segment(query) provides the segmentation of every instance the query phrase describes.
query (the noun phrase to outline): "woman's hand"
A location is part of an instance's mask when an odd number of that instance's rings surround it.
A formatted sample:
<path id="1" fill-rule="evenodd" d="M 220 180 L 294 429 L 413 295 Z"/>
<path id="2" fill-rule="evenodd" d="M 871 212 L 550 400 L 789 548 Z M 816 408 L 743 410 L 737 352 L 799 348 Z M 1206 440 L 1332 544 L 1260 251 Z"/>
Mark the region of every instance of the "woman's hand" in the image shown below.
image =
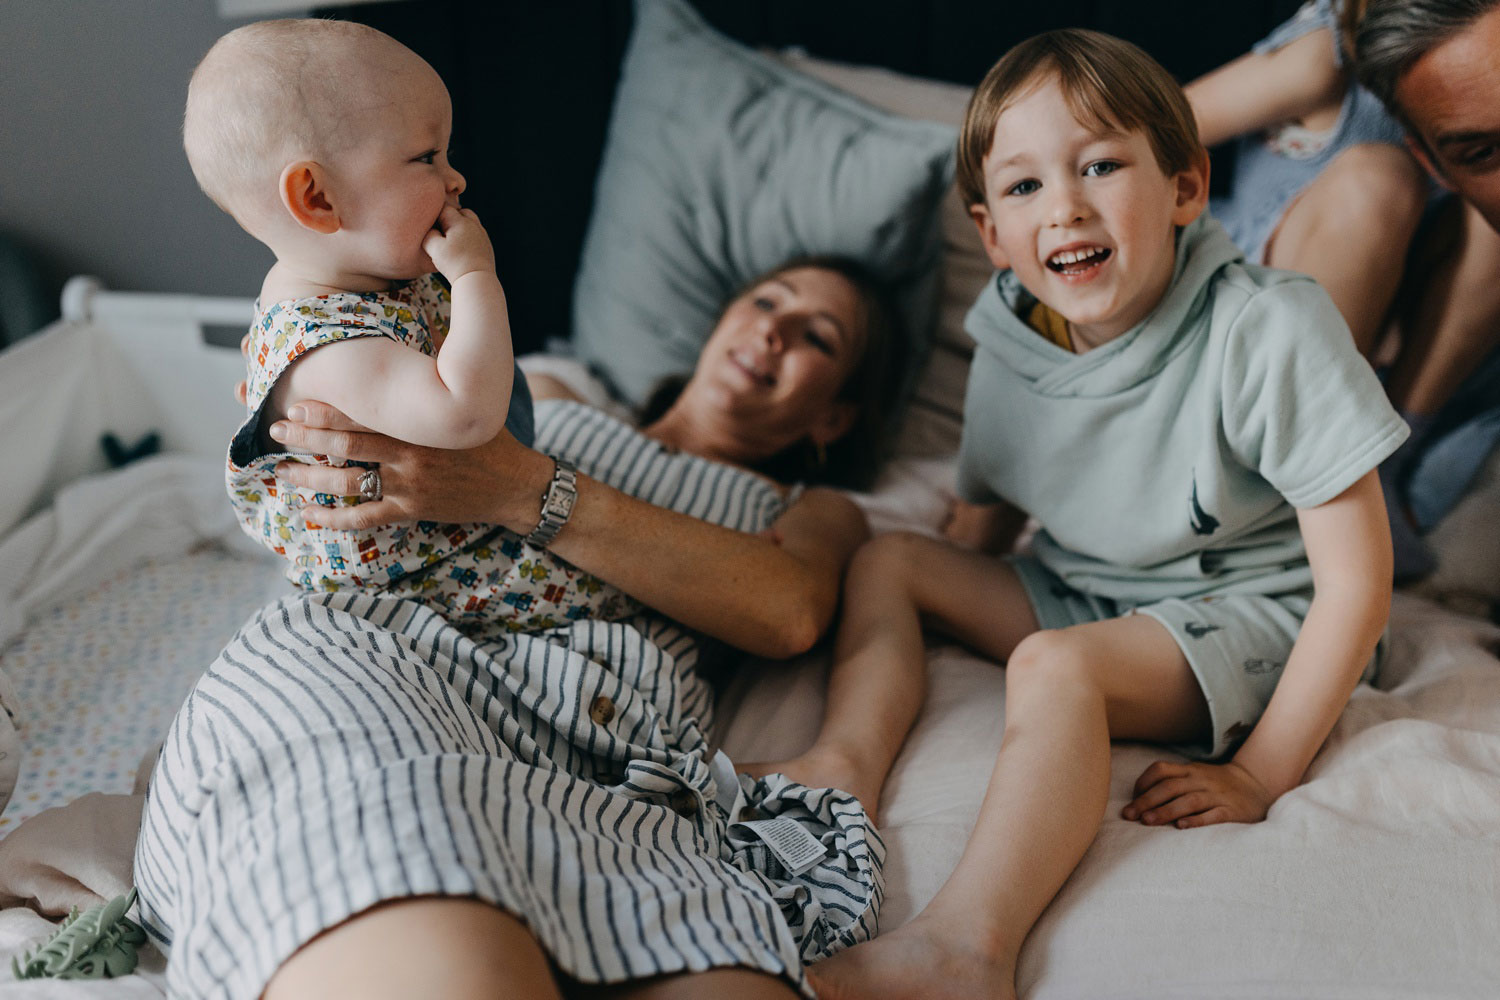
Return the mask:
<path id="1" fill-rule="evenodd" d="M 1122 809 L 1122 817 L 1149 825 L 1172 824 L 1182 829 L 1226 822 L 1254 823 L 1263 820 L 1275 798 L 1247 769 L 1233 761 L 1217 764 L 1157 761 L 1148 767 L 1137 780 L 1134 789 L 1135 798 Z"/>
<path id="2" fill-rule="evenodd" d="M 287 419 L 276 422 L 267 430 L 272 438 L 292 449 L 379 465 L 382 499 L 322 511 L 318 521 L 333 529 L 362 530 L 385 523 L 419 520 L 498 523 L 524 534 L 535 525 L 540 496 L 551 476 L 551 460 L 519 444 L 505 431 L 480 447 L 463 450 L 430 448 L 410 444 L 365 429 L 335 409 L 319 402 L 304 401 L 289 406 Z M 358 496 L 358 480 L 365 470 L 358 466 L 337 468 L 287 461 L 277 466 L 278 477 L 293 485 L 337 496 Z"/>

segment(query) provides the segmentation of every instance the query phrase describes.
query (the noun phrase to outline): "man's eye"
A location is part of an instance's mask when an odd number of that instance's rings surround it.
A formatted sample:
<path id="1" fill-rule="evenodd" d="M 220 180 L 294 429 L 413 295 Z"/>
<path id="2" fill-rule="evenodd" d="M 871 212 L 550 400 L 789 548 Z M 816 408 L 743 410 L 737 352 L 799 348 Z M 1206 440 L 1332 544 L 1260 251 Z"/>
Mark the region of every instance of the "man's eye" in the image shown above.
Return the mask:
<path id="1" fill-rule="evenodd" d="M 1083 172 L 1085 176 L 1106 176 L 1121 168 L 1121 164 L 1115 161 L 1105 160 L 1092 163 L 1085 168 Z"/>
<path id="2" fill-rule="evenodd" d="M 1022 196 L 1030 194 L 1040 189 L 1040 183 L 1033 179 L 1027 179 L 1018 182 L 1010 187 L 1006 191 L 1006 195 Z"/>
<path id="3" fill-rule="evenodd" d="M 1491 143 L 1464 150 L 1457 160 L 1460 166 L 1471 169 L 1482 167 L 1496 160 L 1497 155 L 1500 151 L 1500 146 Z"/>

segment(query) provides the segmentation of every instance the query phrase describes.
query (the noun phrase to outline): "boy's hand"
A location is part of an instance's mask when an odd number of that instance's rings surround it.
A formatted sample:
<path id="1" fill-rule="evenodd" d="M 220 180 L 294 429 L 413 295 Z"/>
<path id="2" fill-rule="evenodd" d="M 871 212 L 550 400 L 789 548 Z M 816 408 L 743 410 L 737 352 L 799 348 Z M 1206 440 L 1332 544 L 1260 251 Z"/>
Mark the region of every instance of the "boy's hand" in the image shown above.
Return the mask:
<path id="1" fill-rule="evenodd" d="M 1254 823 L 1264 819 L 1275 797 L 1244 767 L 1232 761 L 1222 764 L 1157 762 L 1148 767 L 1136 781 L 1134 789 L 1135 798 L 1122 809 L 1121 816 L 1127 820 L 1138 820 L 1145 825 L 1172 824 L 1181 829 L 1227 822 Z"/>
<path id="2" fill-rule="evenodd" d="M 471 210 L 445 206 L 434 228 L 429 231 L 422 244 L 423 249 L 439 272 L 452 284 L 465 274 L 476 271 L 495 273 L 495 263 L 492 245 L 476 214 Z"/>

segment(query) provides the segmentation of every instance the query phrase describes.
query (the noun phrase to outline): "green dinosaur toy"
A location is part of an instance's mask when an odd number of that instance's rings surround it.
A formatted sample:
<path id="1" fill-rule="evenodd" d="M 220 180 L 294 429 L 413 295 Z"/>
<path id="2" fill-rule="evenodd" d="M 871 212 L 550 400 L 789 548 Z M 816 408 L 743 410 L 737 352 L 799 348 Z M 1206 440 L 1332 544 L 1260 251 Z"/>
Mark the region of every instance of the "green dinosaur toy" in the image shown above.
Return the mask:
<path id="1" fill-rule="evenodd" d="M 125 915 L 135 902 L 136 890 L 132 888 L 130 892 L 80 914 L 75 906 L 48 940 L 21 958 L 11 960 L 12 971 L 17 979 L 55 978 L 66 979 L 101 979 L 129 974 L 136 968 L 139 947 L 146 942 L 146 934 L 140 926 Z"/>

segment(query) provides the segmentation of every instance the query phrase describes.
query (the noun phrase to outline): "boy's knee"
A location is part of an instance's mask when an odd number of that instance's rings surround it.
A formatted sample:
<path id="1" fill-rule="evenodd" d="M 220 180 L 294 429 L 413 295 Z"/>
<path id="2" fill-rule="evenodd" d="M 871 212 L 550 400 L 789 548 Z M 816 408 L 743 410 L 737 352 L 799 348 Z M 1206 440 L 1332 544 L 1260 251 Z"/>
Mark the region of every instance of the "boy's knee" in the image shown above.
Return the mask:
<path id="1" fill-rule="evenodd" d="M 849 574 L 851 578 L 904 578 L 922 565 L 924 549 L 932 544 L 931 539 L 910 532 L 891 532 L 876 535 L 858 549 L 850 565 Z"/>
<path id="2" fill-rule="evenodd" d="M 1090 643 L 1069 629 L 1044 629 L 1028 635 L 1018 644 L 1006 662 L 1006 683 L 1008 691 L 1040 685 L 1053 690 L 1066 689 L 1095 689 L 1094 657 Z"/>

